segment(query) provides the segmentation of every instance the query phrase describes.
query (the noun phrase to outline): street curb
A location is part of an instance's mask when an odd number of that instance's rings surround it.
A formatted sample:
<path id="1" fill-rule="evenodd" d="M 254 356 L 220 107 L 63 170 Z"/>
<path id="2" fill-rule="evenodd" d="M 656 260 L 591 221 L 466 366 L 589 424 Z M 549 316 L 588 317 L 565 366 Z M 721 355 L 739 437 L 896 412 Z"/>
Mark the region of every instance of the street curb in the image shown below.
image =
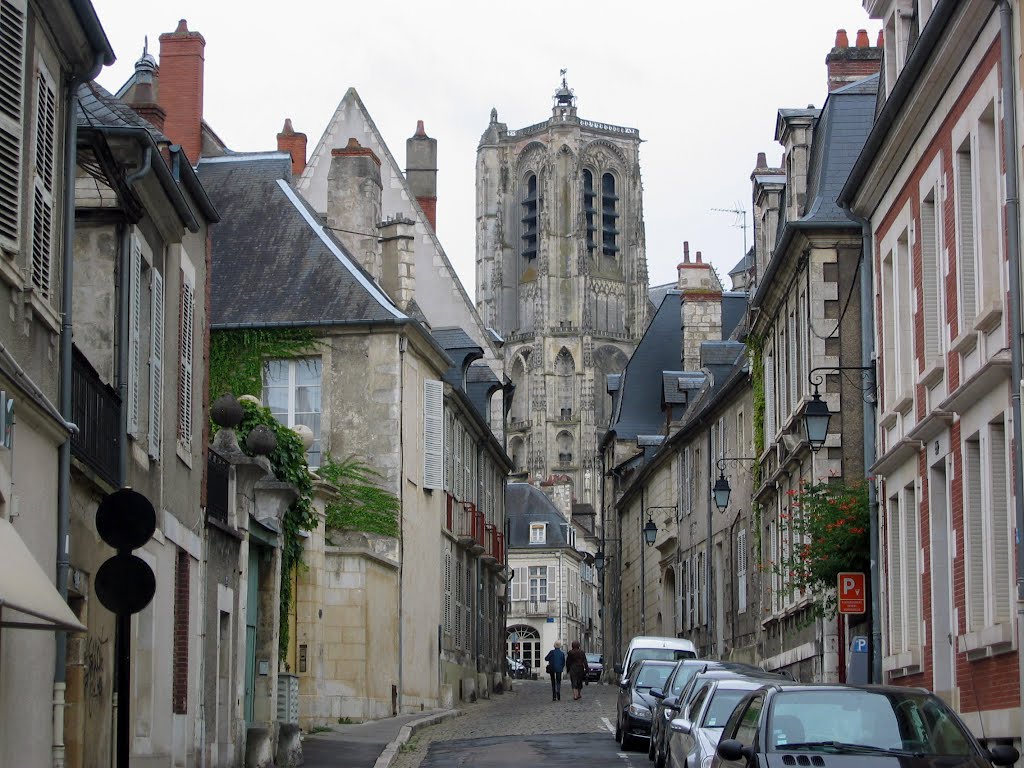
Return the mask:
<path id="1" fill-rule="evenodd" d="M 416 731 L 462 715 L 462 710 L 444 710 L 410 722 L 402 727 L 397 737 L 387 745 L 375 763 L 373 768 L 390 768 L 399 752 L 402 745 L 407 742 Z"/>

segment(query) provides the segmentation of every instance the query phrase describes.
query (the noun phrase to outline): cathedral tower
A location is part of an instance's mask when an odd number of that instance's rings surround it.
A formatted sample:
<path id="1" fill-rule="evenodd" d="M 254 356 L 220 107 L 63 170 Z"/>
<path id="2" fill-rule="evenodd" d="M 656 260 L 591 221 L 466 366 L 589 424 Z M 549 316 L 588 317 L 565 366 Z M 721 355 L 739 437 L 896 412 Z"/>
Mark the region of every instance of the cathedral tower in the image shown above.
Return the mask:
<path id="1" fill-rule="evenodd" d="M 648 324 L 649 308 L 639 155 L 640 138 L 638 130 L 578 118 L 574 94 L 567 86 L 563 73 L 562 85 L 555 91 L 552 118 L 519 130 L 509 130 L 494 111 L 479 144 L 476 171 L 476 299 L 483 321 L 504 337 L 504 370 L 516 388 L 506 430 L 506 447 L 515 464 L 514 472 L 525 480 L 570 482 L 574 501 L 599 507 L 601 474 L 597 448 L 612 409 L 605 377 L 621 372 Z"/>

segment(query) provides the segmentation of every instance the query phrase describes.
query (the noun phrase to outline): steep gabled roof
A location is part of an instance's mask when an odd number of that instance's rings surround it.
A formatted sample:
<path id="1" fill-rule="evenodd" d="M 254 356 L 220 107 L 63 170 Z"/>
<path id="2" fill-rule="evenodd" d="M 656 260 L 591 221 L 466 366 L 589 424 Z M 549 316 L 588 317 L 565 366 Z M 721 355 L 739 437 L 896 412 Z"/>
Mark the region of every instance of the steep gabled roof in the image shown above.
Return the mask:
<path id="1" fill-rule="evenodd" d="M 500 354 L 493 338 L 485 326 L 409 186 L 401 167 L 396 161 L 356 90 L 349 87 L 312 153 L 302 174 L 295 182 L 295 188 L 322 216 L 327 210 L 327 185 L 333 147 L 345 147 L 350 137 L 356 137 L 362 146 L 372 150 L 381 161 L 382 188 L 382 211 L 385 216 L 401 214 L 415 221 L 416 287 L 416 302 L 431 327 L 462 327 L 484 351 L 497 370 Z"/>
<path id="2" fill-rule="evenodd" d="M 505 507 L 509 528 L 508 545 L 510 549 L 569 547 L 564 526 L 569 524 L 548 496 L 540 489 L 527 483 L 507 483 L 505 497 Z M 530 523 L 547 523 L 547 541 L 543 544 L 530 544 Z"/>
<path id="3" fill-rule="evenodd" d="M 211 325 L 216 328 L 367 323 L 391 323 L 408 319 L 373 282 L 290 185 L 290 156 L 286 153 L 274 152 L 232 155 L 201 160 L 197 168 L 199 176 L 224 218 L 212 231 L 211 300 Z"/>

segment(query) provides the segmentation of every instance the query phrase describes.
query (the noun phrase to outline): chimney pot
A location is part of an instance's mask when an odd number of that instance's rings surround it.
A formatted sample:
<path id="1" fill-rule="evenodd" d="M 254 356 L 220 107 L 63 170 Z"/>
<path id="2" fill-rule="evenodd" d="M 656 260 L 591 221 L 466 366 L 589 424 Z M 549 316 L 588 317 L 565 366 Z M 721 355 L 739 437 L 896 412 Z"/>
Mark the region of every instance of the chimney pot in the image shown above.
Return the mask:
<path id="1" fill-rule="evenodd" d="M 849 47 L 849 41 L 846 29 L 838 29 L 836 34 L 835 43 L 835 48 L 845 48 Z"/>
<path id="2" fill-rule="evenodd" d="M 702 263 L 702 252 L 698 250 L 697 252 L 696 250 L 696 263 Z"/>
<path id="3" fill-rule="evenodd" d="M 876 45 L 878 48 L 882 48 L 884 44 L 884 36 L 883 31 L 881 28 L 878 33 Z"/>
<path id="4" fill-rule="evenodd" d="M 684 263 L 690 263 L 689 249 L 689 245 L 688 241 L 684 241 L 683 245 L 684 257 Z"/>
<path id="5" fill-rule="evenodd" d="M 759 152 L 757 156 L 756 168 L 767 168 L 766 152 Z"/>
<path id="6" fill-rule="evenodd" d="M 870 47 L 870 45 L 866 29 L 861 29 L 857 31 L 856 43 L 857 48 L 863 48 Z"/>
<path id="7" fill-rule="evenodd" d="M 425 137 L 427 136 L 425 132 L 424 124 L 424 120 L 417 120 L 417 126 L 415 134 L 416 137 Z"/>
<path id="8" fill-rule="evenodd" d="M 290 118 L 286 118 L 282 130 L 277 136 L 277 145 L 278 151 L 290 153 L 292 163 L 291 165 L 293 178 L 300 176 L 304 170 L 306 165 L 307 138 L 305 134 L 295 132 Z"/>
<path id="9" fill-rule="evenodd" d="M 173 34 L 178 35 L 187 35 L 189 31 L 187 25 L 187 20 L 183 18 L 179 20 L 178 24 Z"/>

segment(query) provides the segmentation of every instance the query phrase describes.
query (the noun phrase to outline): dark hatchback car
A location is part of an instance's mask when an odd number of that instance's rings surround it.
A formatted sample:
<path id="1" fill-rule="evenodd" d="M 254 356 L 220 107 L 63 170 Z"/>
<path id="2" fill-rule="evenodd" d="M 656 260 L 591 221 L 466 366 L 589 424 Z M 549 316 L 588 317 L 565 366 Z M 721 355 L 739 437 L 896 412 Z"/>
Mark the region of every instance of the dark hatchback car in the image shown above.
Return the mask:
<path id="1" fill-rule="evenodd" d="M 741 677 L 745 676 L 763 678 L 764 681 L 789 679 L 781 675 L 764 671 L 757 667 L 738 662 L 711 660 L 688 659 L 677 662 L 676 668 L 667 680 L 663 690 L 652 690 L 651 694 L 657 701 L 652 720 L 652 733 L 648 754 L 649 759 L 655 762 L 657 768 L 664 768 L 669 736 L 669 724 L 674 718 L 678 717 L 686 696 L 692 691 L 694 679 L 702 676 Z"/>
<path id="2" fill-rule="evenodd" d="M 926 691 L 897 687 L 772 684 L 750 693 L 738 704 L 724 727 L 711 768 L 779 768 L 794 765 L 890 768 L 988 768 L 992 765 L 1012 765 L 1020 755 L 1011 745 L 983 748 L 944 701 Z"/>
<path id="3" fill-rule="evenodd" d="M 651 695 L 651 688 L 660 689 L 676 665 L 674 661 L 641 660 L 633 663 L 620 682 L 617 700 L 615 737 L 625 751 L 636 746 L 647 746 L 646 740 L 650 738 L 652 717 L 652 711 L 657 700 Z"/>
<path id="4" fill-rule="evenodd" d="M 586 653 L 588 667 L 588 671 L 586 675 L 586 680 L 588 683 L 592 681 L 596 682 L 600 680 L 603 673 L 603 656 L 598 653 Z"/>

